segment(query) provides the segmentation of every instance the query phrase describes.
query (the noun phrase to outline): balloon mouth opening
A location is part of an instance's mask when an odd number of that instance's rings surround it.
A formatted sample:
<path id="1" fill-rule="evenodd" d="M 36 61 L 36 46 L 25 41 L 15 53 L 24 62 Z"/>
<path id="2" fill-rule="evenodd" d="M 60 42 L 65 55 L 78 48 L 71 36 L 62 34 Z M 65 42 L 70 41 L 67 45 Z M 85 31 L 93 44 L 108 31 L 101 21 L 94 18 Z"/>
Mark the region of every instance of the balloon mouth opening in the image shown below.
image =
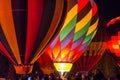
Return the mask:
<path id="1" fill-rule="evenodd" d="M 71 63 L 56 63 L 58 62 L 54 63 L 54 65 L 57 71 L 62 73 L 61 74 L 62 76 L 64 72 L 69 72 L 71 69 L 73 64 Z"/>
<path id="2" fill-rule="evenodd" d="M 14 65 L 14 68 L 16 72 L 16 74 L 30 74 L 31 73 L 33 68 L 33 64 L 26 65 L 22 64 L 18 65 Z"/>

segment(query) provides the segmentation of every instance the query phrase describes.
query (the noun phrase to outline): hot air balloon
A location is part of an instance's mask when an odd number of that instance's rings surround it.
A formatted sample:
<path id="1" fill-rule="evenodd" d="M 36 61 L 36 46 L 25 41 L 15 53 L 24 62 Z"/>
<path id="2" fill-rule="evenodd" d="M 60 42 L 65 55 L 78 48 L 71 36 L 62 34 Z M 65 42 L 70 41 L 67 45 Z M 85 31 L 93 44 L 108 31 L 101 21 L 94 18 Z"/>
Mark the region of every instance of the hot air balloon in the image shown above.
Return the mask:
<path id="1" fill-rule="evenodd" d="M 45 75 L 46 74 L 51 75 L 49 74 L 54 73 L 55 69 L 54 64 L 53 66 L 53 62 L 49 55 L 47 53 L 43 53 L 38 59 L 37 62 L 39 66 Z"/>
<path id="2" fill-rule="evenodd" d="M 62 23 L 64 20 L 66 12 L 66 1 L 64 0 L 0 0 L 0 51 L 6 55 L 13 64 L 17 74 L 27 74 L 31 72 L 33 67 L 34 62 L 38 59 L 41 54 L 43 54 L 44 50 L 46 47 L 51 41 L 54 36 L 60 31 Z"/>
<path id="3" fill-rule="evenodd" d="M 117 18 L 114 18 L 107 23 L 107 32 L 108 36 L 107 47 L 108 52 L 113 54 L 113 55 L 117 57 L 115 58 L 119 67 L 120 63 L 120 46 L 119 48 L 120 40 L 120 26 L 119 28 L 120 24 L 120 17 L 115 17 Z"/>
<path id="4" fill-rule="evenodd" d="M 84 75 L 88 74 L 88 73 L 97 63 L 101 58 L 104 53 L 106 49 L 106 42 L 107 38 L 106 25 L 103 20 L 102 22 L 100 18 L 99 22 L 98 31 L 97 31 L 95 36 L 90 44 L 82 55 L 83 56 L 79 56 L 81 57 L 75 62 L 73 66 L 73 70 L 74 70 L 78 71 Z"/>
<path id="5" fill-rule="evenodd" d="M 97 30 L 98 19 L 97 8 L 97 7 L 94 1 L 90 0 L 68 0 L 67 3 L 67 14 L 64 23 L 60 32 L 48 47 L 47 46 L 46 52 L 49 53 L 49 54 L 52 59 L 54 63 L 55 68 L 63 75 L 64 72 L 69 72 L 72 66 L 72 63 L 76 61 L 80 56 L 82 54 L 82 50 L 84 47 L 84 45 L 82 49 L 80 49 L 83 43 L 83 41 L 85 45 L 89 45 L 89 44 L 94 36 Z"/>

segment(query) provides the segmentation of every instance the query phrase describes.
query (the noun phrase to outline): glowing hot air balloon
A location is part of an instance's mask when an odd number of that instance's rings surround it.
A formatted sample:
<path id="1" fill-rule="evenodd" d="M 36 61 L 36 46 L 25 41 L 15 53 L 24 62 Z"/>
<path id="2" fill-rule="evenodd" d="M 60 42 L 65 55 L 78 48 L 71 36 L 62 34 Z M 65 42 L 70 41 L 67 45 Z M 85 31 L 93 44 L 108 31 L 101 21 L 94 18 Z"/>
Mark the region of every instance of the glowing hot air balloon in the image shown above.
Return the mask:
<path id="1" fill-rule="evenodd" d="M 67 3 L 67 14 L 65 20 L 65 21 L 62 28 L 60 32 L 57 36 L 49 46 L 46 50 L 49 54 L 52 59 L 57 70 L 61 72 L 61 74 L 62 76 L 64 72 L 69 72 L 72 66 L 72 63 L 76 61 L 80 56 L 82 53 L 81 49 L 80 49 L 84 41 L 84 44 L 88 45 L 88 43 L 90 43 L 95 34 L 95 33 L 97 30 L 98 16 L 97 11 L 97 7 L 93 0 L 68 0 Z"/>
<path id="2" fill-rule="evenodd" d="M 66 5 L 65 7 L 66 1 L 64 0 L 0 0 L 0 51 L 6 55 L 13 63 L 17 74 L 27 74 L 31 72 L 34 63 L 43 52 L 47 45 L 52 39 L 56 33 L 58 33 L 61 27 L 62 21 L 64 21 L 64 17 L 66 12 Z"/>
<path id="3" fill-rule="evenodd" d="M 116 57 L 117 63 L 119 67 L 120 63 L 120 45 L 119 47 L 120 43 L 120 17 L 117 17 L 111 20 L 107 23 L 107 31 L 108 29 L 107 33 L 108 35 L 107 48 L 109 52 L 114 54 Z"/>
<path id="4" fill-rule="evenodd" d="M 90 44 L 82 55 L 74 64 L 73 70 L 74 69 L 76 69 L 76 71 L 79 71 L 84 74 L 88 73 L 95 65 L 100 60 L 106 49 L 106 42 L 107 38 L 106 25 L 104 22 L 100 21 L 99 24 L 98 30 L 95 36 Z"/>

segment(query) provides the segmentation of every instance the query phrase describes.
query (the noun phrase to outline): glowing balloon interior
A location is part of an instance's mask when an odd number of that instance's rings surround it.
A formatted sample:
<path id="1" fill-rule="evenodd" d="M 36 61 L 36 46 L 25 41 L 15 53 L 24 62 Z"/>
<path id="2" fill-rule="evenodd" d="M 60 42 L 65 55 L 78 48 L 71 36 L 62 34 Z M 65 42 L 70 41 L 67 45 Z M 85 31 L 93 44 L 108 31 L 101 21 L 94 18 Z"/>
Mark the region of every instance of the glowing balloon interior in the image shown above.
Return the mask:
<path id="1" fill-rule="evenodd" d="M 65 20 L 61 30 L 59 33 L 50 45 L 47 47 L 46 52 L 49 53 L 49 54 L 51 58 L 55 64 L 55 66 L 57 69 L 63 73 L 64 70 L 62 69 L 60 70 L 60 68 L 58 69 L 58 65 L 56 65 L 57 63 L 60 64 L 59 66 L 64 63 L 65 63 L 64 66 L 68 63 L 68 64 L 71 63 L 70 66 L 79 58 L 85 50 L 92 40 L 97 30 L 97 26 L 99 18 L 98 19 L 98 14 L 97 7 L 94 1 L 90 0 L 68 0 L 67 3 L 67 12 Z M 69 66 L 69 71 L 70 69 L 70 67 Z"/>
<path id="2" fill-rule="evenodd" d="M 71 63 L 54 63 L 54 65 L 57 71 L 60 71 L 63 76 L 64 71 L 65 72 L 69 72 L 71 69 L 73 64 Z"/>

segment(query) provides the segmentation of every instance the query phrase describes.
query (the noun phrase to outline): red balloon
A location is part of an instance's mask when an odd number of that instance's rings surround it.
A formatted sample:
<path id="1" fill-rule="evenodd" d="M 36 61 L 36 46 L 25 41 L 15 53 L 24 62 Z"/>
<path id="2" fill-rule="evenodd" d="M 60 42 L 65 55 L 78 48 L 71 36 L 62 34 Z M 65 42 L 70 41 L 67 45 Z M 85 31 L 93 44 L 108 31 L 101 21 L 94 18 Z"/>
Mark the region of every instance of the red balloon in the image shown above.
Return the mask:
<path id="1" fill-rule="evenodd" d="M 107 46 L 107 50 L 112 54 L 116 56 L 116 58 L 115 58 L 119 67 L 120 63 L 120 17 L 117 17 L 111 20 L 107 23 L 107 28 L 108 32 L 107 30 L 108 37 Z"/>

